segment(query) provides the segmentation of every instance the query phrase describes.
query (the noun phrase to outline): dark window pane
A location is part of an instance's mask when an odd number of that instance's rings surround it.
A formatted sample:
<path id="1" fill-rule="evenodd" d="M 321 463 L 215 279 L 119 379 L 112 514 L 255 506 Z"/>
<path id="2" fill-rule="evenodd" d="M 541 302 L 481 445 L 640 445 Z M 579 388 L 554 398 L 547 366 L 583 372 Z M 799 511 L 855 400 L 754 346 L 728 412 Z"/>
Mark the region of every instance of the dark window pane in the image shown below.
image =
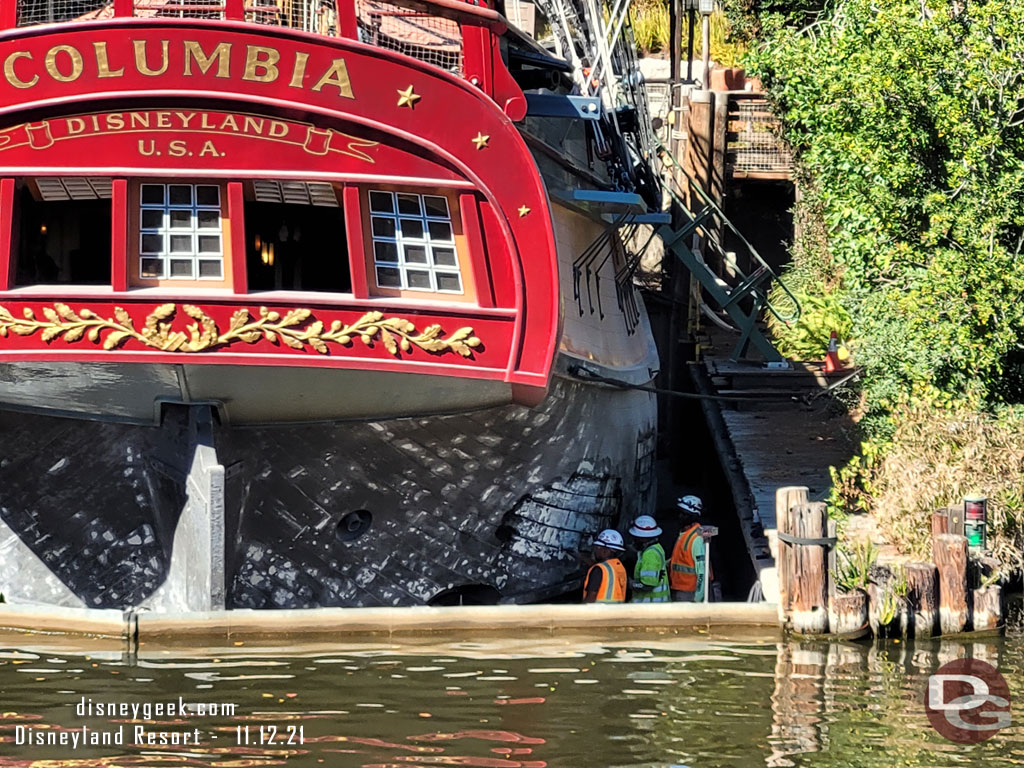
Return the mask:
<path id="1" fill-rule="evenodd" d="M 400 226 L 402 237 L 408 239 L 422 239 L 424 231 L 422 222 L 418 220 L 406 219 L 400 219 Z"/>
<path id="2" fill-rule="evenodd" d="M 193 190 L 191 185 L 169 185 L 169 201 L 171 205 L 192 205 L 192 194 Z"/>
<path id="3" fill-rule="evenodd" d="M 437 247 L 432 247 L 434 262 L 435 266 L 448 266 L 455 267 L 458 265 L 454 248 Z"/>
<path id="4" fill-rule="evenodd" d="M 421 212 L 419 196 L 414 194 L 397 194 L 398 204 L 398 209 L 400 213 L 407 214 L 420 215 Z"/>
<path id="5" fill-rule="evenodd" d="M 436 273 L 436 278 L 439 291 L 461 292 L 462 290 L 460 278 L 458 274 Z"/>
<path id="6" fill-rule="evenodd" d="M 163 222 L 164 212 L 161 210 L 143 209 L 141 213 L 141 227 L 147 229 L 159 229 L 163 227 Z"/>
<path id="7" fill-rule="evenodd" d="M 399 270 L 395 268 L 378 267 L 376 270 L 378 286 L 389 288 L 401 288 L 401 279 Z"/>
<path id="8" fill-rule="evenodd" d="M 378 241 L 374 243 L 374 254 L 376 262 L 386 262 L 397 263 L 398 257 L 397 244 L 390 242 L 380 242 Z"/>
<path id="9" fill-rule="evenodd" d="M 170 235 L 170 253 L 193 253 L 193 240 L 191 234 L 187 235 Z"/>
<path id="10" fill-rule="evenodd" d="M 141 276 L 145 278 L 158 278 L 163 277 L 163 261 L 160 259 L 144 258 L 141 261 Z"/>
<path id="11" fill-rule="evenodd" d="M 164 185 L 144 184 L 141 187 L 141 203 L 146 204 L 164 205 Z"/>
<path id="12" fill-rule="evenodd" d="M 219 206 L 220 202 L 219 193 L 219 187 L 212 185 L 197 185 L 196 190 L 196 201 L 198 205 L 205 206 Z"/>
<path id="13" fill-rule="evenodd" d="M 222 262 L 219 260 L 201 260 L 199 263 L 199 276 L 203 278 L 222 278 Z"/>
<path id="14" fill-rule="evenodd" d="M 396 229 L 395 221 L 390 218 L 372 217 L 372 232 L 374 236 L 383 237 L 394 237 Z"/>
<path id="15" fill-rule="evenodd" d="M 426 290 L 432 290 L 429 272 L 414 270 L 409 270 L 407 274 L 408 287 L 411 289 Z"/>
<path id="16" fill-rule="evenodd" d="M 219 254 L 221 249 L 220 235 L 200 235 L 198 238 L 198 252 L 201 254 Z"/>
<path id="17" fill-rule="evenodd" d="M 141 240 L 141 251 L 144 253 L 163 253 L 164 249 L 164 236 L 159 234 L 143 234 Z"/>
<path id="18" fill-rule="evenodd" d="M 170 228 L 177 229 L 190 229 L 192 226 L 192 213 L 188 210 L 172 210 L 169 212 Z"/>
<path id="19" fill-rule="evenodd" d="M 220 229 L 220 216 L 219 211 L 212 211 L 202 210 L 198 212 L 198 227 L 204 229 Z"/>
<path id="20" fill-rule="evenodd" d="M 424 203 L 426 211 L 426 215 L 431 216 L 449 218 L 447 199 L 443 197 L 431 196 L 424 196 Z"/>
<path id="21" fill-rule="evenodd" d="M 428 227 L 431 240 L 435 241 L 452 242 L 452 230 L 450 224 L 443 222 L 428 222 Z"/>
<path id="22" fill-rule="evenodd" d="M 371 191 L 369 195 L 371 211 L 382 212 L 394 212 L 394 205 L 392 195 L 387 192 L 375 191 Z"/>
<path id="23" fill-rule="evenodd" d="M 194 276 L 193 269 L 193 262 L 190 260 L 171 260 L 170 265 L 170 276 L 174 278 L 191 278 Z"/>

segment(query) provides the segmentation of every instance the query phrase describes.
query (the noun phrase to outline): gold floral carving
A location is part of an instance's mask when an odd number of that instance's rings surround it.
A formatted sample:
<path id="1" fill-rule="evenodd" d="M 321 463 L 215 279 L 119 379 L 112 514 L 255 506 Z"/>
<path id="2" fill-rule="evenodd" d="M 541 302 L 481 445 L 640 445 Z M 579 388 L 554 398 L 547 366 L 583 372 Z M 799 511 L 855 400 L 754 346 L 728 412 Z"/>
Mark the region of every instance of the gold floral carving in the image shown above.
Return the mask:
<path id="1" fill-rule="evenodd" d="M 412 321 L 396 317 L 385 318 L 380 311 L 367 312 L 350 325 L 335 319 L 328 327 L 314 317 L 311 310 L 298 308 L 287 311 L 284 315 L 260 306 L 258 318 L 245 309 L 235 310 L 226 331 L 221 332 L 213 318 L 197 306 L 185 304 L 180 309 L 194 321 L 181 330 L 171 328 L 178 309 L 176 304 L 169 303 L 158 306 L 147 316 L 141 329 L 137 329 L 129 311 L 116 306 L 112 318 L 103 318 L 87 308 L 75 312 L 67 304 L 56 303 L 51 307 L 42 307 L 43 319 L 38 319 L 32 309 L 25 307 L 22 318 L 16 318 L 4 307 L 0 305 L 0 337 L 7 337 L 9 333 L 28 337 L 40 331 L 42 340 L 48 343 L 60 338 L 70 345 L 85 338 L 107 350 L 114 350 L 131 338 L 149 347 L 170 352 L 202 352 L 229 345 L 237 341 L 252 344 L 262 339 L 298 350 L 309 347 L 321 354 L 328 354 L 330 343 L 348 347 L 357 339 L 369 347 L 377 339 L 392 356 L 416 348 L 432 353 L 453 352 L 467 358 L 481 343 L 470 327 L 464 327 L 443 338 L 440 324 L 432 324 L 419 332 Z"/>

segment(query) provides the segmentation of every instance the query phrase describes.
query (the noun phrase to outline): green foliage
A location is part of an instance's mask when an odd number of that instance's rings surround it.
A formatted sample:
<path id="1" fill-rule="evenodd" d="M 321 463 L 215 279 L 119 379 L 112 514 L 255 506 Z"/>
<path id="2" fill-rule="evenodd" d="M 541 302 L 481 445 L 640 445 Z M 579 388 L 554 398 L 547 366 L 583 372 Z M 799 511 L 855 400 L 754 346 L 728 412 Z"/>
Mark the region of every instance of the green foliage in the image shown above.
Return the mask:
<path id="1" fill-rule="evenodd" d="M 632 24 L 635 43 L 640 51 L 645 54 L 660 51 L 667 50 L 670 42 L 670 22 L 668 5 L 663 2 L 643 2 L 635 4 Z"/>
<path id="2" fill-rule="evenodd" d="M 848 340 L 852 330 L 852 320 L 835 293 L 824 293 L 812 294 L 801 290 L 796 293 L 801 309 L 801 316 L 791 327 L 783 327 L 774 316 L 769 315 L 769 329 L 778 336 L 780 352 L 788 357 L 801 360 L 821 360 L 826 352 L 831 333 L 835 330 L 840 340 Z"/>
<path id="3" fill-rule="evenodd" d="M 812 25 L 799 29 L 794 21 L 804 10 L 782 13 L 762 0 L 754 11 L 762 38 L 746 64 L 767 86 L 798 159 L 803 196 L 795 216 L 814 225 L 802 227 L 788 279 L 802 295 L 827 296 L 817 313 L 846 312 L 856 344 L 855 360 L 865 370 L 857 416 L 873 457 L 838 473 L 840 501 L 868 506 L 879 458 L 899 444 L 894 437 L 906 419 L 922 412 L 939 421 L 954 413 L 996 413 L 1008 403 L 1024 401 L 1024 19 L 1024 5 L 1014 0 L 980 0 L 970 3 L 940 3 L 935 0 L 836 0 Z M 820 339 L 820 317 L 801 325 L 774 328 L 780 345 L 800 357 Z"/>
<path id="4" fill-rule="evenodd" d="M 668 54 L 671 38 L 669 7 L 666 0 L 642 0 L 633 4 L 633 17 L 632 22 L 634 38 L 638 49 L 643 54 L 662 52 Z M 733 35 L 729 20 L 723 11 L 716 9 L 710 20 L 710 57 L 719 66 L 728 67 L 737 66 L 746 52 L 746 46 Z M 698 14 L 694 37 L 694 57 L 698 59 L 702 57 L 701 22 Z M 685 48 L 688 35 L 688 16 L 684 13 L 682 21 L 683 58 L 686 54 Z"/>
<path id="5" fill-rule="evenodd" d="M 836 571 L 831 574 L 838 590 L 845 593 L 866 589 L 869 578 L 870 570 L 878 558 L 878 549 L 869 541 L 861 541 L 854 546 L 852 552 L 838 550 L 839 560 Z"/>

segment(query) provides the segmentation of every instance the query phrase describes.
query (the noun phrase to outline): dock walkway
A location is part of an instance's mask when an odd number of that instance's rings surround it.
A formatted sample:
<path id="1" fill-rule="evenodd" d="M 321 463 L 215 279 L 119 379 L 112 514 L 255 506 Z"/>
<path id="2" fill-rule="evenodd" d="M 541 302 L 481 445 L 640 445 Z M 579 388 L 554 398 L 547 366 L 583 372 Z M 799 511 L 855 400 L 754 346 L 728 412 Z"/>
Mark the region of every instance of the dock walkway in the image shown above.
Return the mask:
<path id="1" fill-rule="evenodd" d="M 825 500 L 831 486 L 830 466 L 842 467 L 854 453 L 854 425 L 846 411 L 823 390 L 843 375 L 825 375 L 819 363 L 795 363 L 792 370 L 765 370 L 759 362 L 735 362 L 728 360 L 735 339 L 717 331 L 704 351 L 703 360 L 692 368 L 693 377 L 697 392 L 748 399 L 738 403 L 704 400 L 704 411 L 734 497 L 752 561 L 760 577 L 766 569 L 774 569 L 776 519 L 775 500 L 776 488 L 787 486 L 807 486 L 811 500 Z M 776 601 L 774 578 L 766 573 L 761 583 L 767 600 Z"/>

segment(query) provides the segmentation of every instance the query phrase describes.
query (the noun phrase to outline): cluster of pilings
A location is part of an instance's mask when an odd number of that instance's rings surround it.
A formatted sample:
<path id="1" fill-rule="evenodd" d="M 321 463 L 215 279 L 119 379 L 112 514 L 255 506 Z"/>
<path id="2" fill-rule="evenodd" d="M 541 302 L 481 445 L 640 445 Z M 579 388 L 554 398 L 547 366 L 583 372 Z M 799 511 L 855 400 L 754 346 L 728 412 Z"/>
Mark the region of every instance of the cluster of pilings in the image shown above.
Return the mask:
<path id="1" fill-rule="evenodd" d="M 807 487 L 787 487 L 778 489 L 776 496 L 781 620 L 793 632 L 810 635 L 831 634 L 853 638 L 862 636 L 923 638 L 954 635 L 970 632 L 1000 632 L 1003 627 L 1002 590 L 994 578 L 999 563 L 991 558 L 969 556 L 968 537 L 950 531 L 947 512 L 936 512 L 932 528 L 932 562 L 908 562 L 898 566 L 873 565 L 863 587 L 842 591 L 837 588 L 836 523 L 828 519 L 825 503 L 807 501 Z"/>

